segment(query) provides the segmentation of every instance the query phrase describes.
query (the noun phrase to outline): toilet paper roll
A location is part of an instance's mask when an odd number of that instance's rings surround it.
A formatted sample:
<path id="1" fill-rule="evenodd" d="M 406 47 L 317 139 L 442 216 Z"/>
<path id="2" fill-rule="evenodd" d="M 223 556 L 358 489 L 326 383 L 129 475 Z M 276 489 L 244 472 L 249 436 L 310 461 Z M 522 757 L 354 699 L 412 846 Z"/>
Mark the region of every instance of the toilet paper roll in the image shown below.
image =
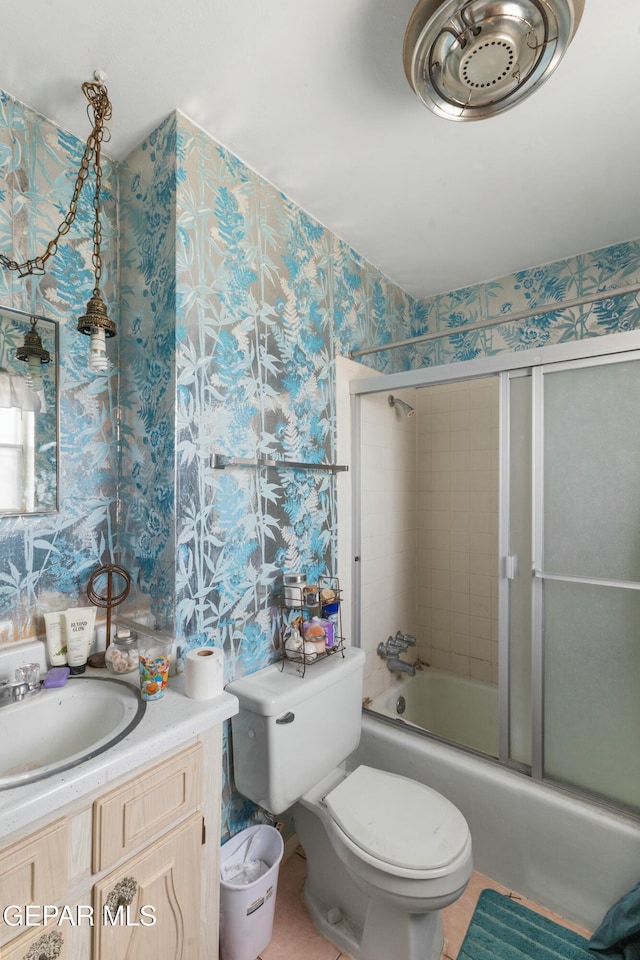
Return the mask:
<path id="1" fill-rule="evenodd" d="M 185 692 L 188 697 L 195 700 L 207 700 L 217 696 L 223 692 L 224 670 L 224 658 L 221 650 L 207 647 L 190 650 L 187 654 L 185 660 Z"/>

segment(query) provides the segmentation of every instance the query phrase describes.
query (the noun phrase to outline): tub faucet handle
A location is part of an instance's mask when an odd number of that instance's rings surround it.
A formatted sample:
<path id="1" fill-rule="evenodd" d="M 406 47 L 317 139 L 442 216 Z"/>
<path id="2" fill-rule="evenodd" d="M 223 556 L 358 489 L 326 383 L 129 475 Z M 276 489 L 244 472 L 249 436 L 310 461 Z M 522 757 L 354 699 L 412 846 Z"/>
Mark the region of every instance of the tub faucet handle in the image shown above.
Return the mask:
<path id="1" fill-rule="evenodd" d="M 389 637 L 386 644 L 384 642 L 380 641 L 377 647 L 377 655 L 382 658 L 386 658 L 388 654 L 388 647 L 391 637 Z"/>
<path id="2" fill-rule="evenodd" d="M 409 633 L 403 633 L 399 629 L 394 638 L 389 637 L 389 643 L 392 643 L 397 650 L 405 650 L 409 647 L 415 647 L 416 643 L 416 638 L 411 636 Z"/>

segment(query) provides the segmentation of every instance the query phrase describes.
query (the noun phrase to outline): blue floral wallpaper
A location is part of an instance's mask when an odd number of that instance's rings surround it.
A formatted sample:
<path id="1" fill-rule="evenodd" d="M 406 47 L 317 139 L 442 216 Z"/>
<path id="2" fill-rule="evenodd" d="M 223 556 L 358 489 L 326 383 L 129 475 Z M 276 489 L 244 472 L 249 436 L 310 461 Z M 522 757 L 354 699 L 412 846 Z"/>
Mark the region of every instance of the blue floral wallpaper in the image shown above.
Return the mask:
<path id="1" fill-rule="evenodd" d="M 83 597 L 92 570 L 114 558 L 117 468 L 113 415 L 118 389 L 117 364 L 108 374 L 90 375 L 86 369 L 89 339 L 76 332 L 76 326 L 93 288 L 92 249 L 93 196 L 87 188 L 80 196 L 76 221 L 46 274 L 21 280 L 15 273 L 0 268 L 0 301 L 4 306 L 49 317 L 59 324 L 60 456 L 60 512 L 39 517 L 0 517 L 0 642 L 43 634 L 42 610 L 65 608 Z M 13 98 L 0 92 L 0 250 L 21 262 L 42 252 L 67 212 L 84 144 Z M 113 170 L 106 160 L 103 171 L 103 295 L 110 315 L 117 320 L 117 209 Z"/>
<path id="2" fill-rule="evenodd" d="M 638 298 L 617 299 L 483 331 L 465 332 L 465 325 L 480 319 L 640 280 L 640 243 L 632 242 L 418 302 L 394 285 L 372 265 L 179 113 L 174 113 L 106 177 L 105 286 L 111 313 L 120 323 L 109 374 L 89 377 L 85 370 L 87 343 L 74 329 L 91 287 L 88 198 L 84 198 L 77 229 L 61 247 L 50 273 L 29 283 L 0 273 L 0 302 L 55 318 L 61 332 L 61 512 L 46 518 L 0 518 L 0 641 L 42 632 L 37 611 L 77 598 L 94 566 L 115 558 L 132 571 L 134 587 L 126 612 L 134 618 L 174 632 L 181 646 L 216 645 L 224 650 L 227 680 L 274 660 L 275 611 L 272 597 L 281 572 L 303 569 L 312 577 L 335 572 L 337 518 L 334 474 L 296 469 L 212 468 L 215 454 L 325 463 L 335 461 L 335 356 L 363 346 L 379 345 L 431 330 L 451 331 L 444 340 L 372 354 L 365 361 L 384 373 L 638 327 L 640 317 Z M 64 215 L 83 145 L 5 94 L 0 100 L 0 249 L 27 255 L 35 241 L 48 238 Z M 256 815 L 254 809 L 233 792 L 231 762 L 225 741 L 223 831 L 230 834 Z"/>
<path id="3" fill-rule="evenodd" d="M 452 331 L 449 337 L 410 347 L 409 367 L 414 368 L 527 349 L 599 335 L 626 331 L 640 326 L 640 295 L 636 293 L 554 312 L 518 322 L 509 322 L 485 330 L 465 332 L 464 325 L 490 318 L 498 318 L 504 314 L 530 311 L 538 307 L 586 297 L 609 288 L 624 287 L 640 282 L 640 241 L 636 240 L 520 272 L 502 278 L 437 296 L 421 303 L 427 331 Z"/>
<path id="4" fill-rule="evenodd" d="M 170 117 L 120 165 L 120 351 L 122 360 L 120 374 L 120 415 L 121 449 L 120 480 L 121 513 L 119 526 L 121 561 L 131 573 L 134 587 L 126 614 L 160 627 L 173 629 L 175 617 L 175 575 L 177 503 L 175 451 L 176 343 L 180 334 L 176 326 L 176 117 Z"/>
<path id="5" fill-rule="evenodd" d="M 214 454 L 324 463 L 336 460 L 334 354 L 369 337 L 380 342 L 408 335 L 419 320 L 417 304 L 279 192 L 179 114 L 169 118 L 120 168 L 121 268 L 122 557 L 135 574 L 136 591 L 129 605 L 134 614 L 174 631 L 183 647 L 213 644 L 224 649 L 227 680 L 273 661 L 276 618 L 273 595 L 282 571 L 304 569 L 311 578 L 335 572 L 337 520 L 333 474 L 295 469 L 213 469 Z M 255 814 L 252 807 L 230 791 L 231 777 L 226 777 L 224 823 L 230 832 Z"/>
<path id="6" fill-rule="evenodd" d="M 326 463 L 335 459 L 334 354 L 369 337 L 375 342 L 406 336 L 419 325 L 420 307 L 341 242 L 179 114 L 171 117 L 120 166 L 122 367 L 121 392 L 123 452 L 121 546 L 136 574 L 138 592 L 132 603 L 141 613 L 146 605 L 155 623 L 172 628 L 187 645 L 214 641 L 226 649 L 230 676 L 272 658 L 273 618 L 270 599 L 280 571 L 302 566 L 313 577 L 335 570 L 335 493 L 330 474 L 305 471 L 217 471 L 211 468 L 214 453 Z"/>

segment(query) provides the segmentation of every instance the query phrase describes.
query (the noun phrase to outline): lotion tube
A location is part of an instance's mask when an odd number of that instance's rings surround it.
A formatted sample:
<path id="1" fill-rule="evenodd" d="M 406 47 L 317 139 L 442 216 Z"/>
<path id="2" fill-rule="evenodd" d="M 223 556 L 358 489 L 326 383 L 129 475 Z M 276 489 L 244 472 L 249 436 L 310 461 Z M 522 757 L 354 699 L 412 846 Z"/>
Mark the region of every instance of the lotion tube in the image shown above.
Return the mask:
<path id="1" fill-rule="evenodd" d="M 66 637 L 63 611 L 47 612 L 43 614 L 46 632 L 46 641 L 48 657 L 50 666 L 61 666 L 67 664 L 67 654 Z"/>
<path id="2" fill-rule="evenodd" d="M 64 613 L 65 626 L 67 643 L 67 662 L 71 669 L 71 674 L 85 673 L 86 663 L 93 636 L 96 613 L 96 607 L 77 607 L 67 609 Z"/>

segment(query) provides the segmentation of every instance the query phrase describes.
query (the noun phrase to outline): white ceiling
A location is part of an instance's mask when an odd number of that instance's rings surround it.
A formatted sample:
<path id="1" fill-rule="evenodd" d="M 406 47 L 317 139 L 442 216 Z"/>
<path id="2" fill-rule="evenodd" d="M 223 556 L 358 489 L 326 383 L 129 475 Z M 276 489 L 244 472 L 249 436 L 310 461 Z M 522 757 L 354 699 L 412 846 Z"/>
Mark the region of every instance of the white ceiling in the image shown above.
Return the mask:
<path id="1" fill-rule="evenodd" d="M 422 105 L 405 80 L 401 59 L 403 33 L 416 0 L 134 0 L 34 0 L 30 5 L 12 4 L 4 11 L 0 45 L 0 87 L 85 140 L 90 129 L 81 84 L 102 69 L 113 105 L 112 138 L 105 151 L 118 160 L 177 107 L 414 296 L 424 297 L 640 236 L 640 0 L 586 0 L 582 24 L 558 69 L 536 93 L 512 110 L 488 120 L 460 124 L 436 117 Z"/>

